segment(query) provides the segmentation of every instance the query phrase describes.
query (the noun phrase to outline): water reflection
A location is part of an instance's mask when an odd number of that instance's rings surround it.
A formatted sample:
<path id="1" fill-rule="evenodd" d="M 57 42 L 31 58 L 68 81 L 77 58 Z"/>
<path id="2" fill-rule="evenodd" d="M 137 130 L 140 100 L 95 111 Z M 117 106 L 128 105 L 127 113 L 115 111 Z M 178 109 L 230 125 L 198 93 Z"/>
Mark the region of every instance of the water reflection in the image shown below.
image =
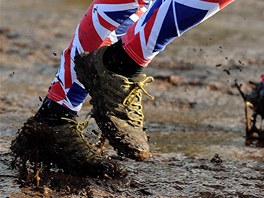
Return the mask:
<path id="1" fill-rule="evenodd" d="M 157 123 L 148 123 L 149 126 L 148 129 L 153 132 L 149 132 L 150 139 L 150 143 L 152 152 L 158 155 L 162 153 L 176 153 L 181 154 L 192 157 L 199 157 L 212 158 L 216 154 L 218 154 L 226 160 L 239 159 L 246 159 L 263 160 L 263 150 L 256 150 L 255 148 L 245 147 L 243 135 L 239 132 L 230 130 L 225 130 L 218 128 L 214 128 L 203 126 L 199 126 L 196 128 L 189 126 L 182 125 L 178 126 L 174 124 L 163 123 L 159 123 L 160 130 L 157 127 Z"/>

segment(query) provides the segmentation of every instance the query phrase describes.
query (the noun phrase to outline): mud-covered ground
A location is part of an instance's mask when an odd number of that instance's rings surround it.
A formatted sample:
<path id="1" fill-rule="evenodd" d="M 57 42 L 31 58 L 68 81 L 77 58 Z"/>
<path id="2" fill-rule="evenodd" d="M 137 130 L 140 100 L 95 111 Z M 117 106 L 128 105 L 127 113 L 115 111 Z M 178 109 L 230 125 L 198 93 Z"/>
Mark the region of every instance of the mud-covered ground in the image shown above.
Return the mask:
<path id="1" fill-rule="evenodd" d="M 18 1 L 0 0 L 0 77 L 1 81 L 0 98 L 0 197 L 88 197 L 140 197 L 144 196 L 159 197 L 264 197 L 264 148 L 244 147 L 244 137 L 245 133 L 243 101 L 234 85 L 235 80 L 243 84 L 243 90 L 249 89 L 248 81 L 260 81 L 260 76 L 264 71 L 264 30 L 263 26 L 264 16 L 264 0 L 251 1 L 243 0 L 238 0 L 218 14 L 174 41 L 169 45 L 165 51 L 158 55 L 145 72 L 155 77 L 156 81 L 148 86 L 148 91 L 155 96 L 155 101 L 144 100 L 144 108 L 153 157 L 143 162 L 136 162 L 125 158 L 119 161 L 127 167 L 129 173 L 127 178 L 120 180 L 88 178 L 79 178 L 64 174 L 59 171 L 51 173 L 45 177 L 41 174 L 40 187 L 36 189 L 35 182 L 21 183 L 17 182 L 20 178 L 17 171 L 10 169 L 9 165 L 12 159 L 9 147 L 16 132 L 29 117 L 35 113 L 41 103 L 39 98 L 44 98 L 46 93 L 60 62 L 60 53 L 67 46 L 82 15 L 89 3 L 83 0 L 76 1 L 62 0 L 30 0 Z M 90 108 L 87 100 L 81 113 L 83 117 Z M 114 154 L 113 150 L 108 146 L 108 154 Z"/>

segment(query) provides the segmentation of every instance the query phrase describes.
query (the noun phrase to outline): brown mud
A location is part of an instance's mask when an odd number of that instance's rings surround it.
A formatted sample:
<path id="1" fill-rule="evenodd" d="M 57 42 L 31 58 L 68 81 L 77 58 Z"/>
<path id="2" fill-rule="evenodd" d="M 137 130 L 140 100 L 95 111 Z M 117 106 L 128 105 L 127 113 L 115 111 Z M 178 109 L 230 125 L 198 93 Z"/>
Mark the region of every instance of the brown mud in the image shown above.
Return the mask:
<path id="1" fill-rule="evenodd" d="M 35 182 L 31 182 L 32 175 L 28 175 L 28 180 L 20 182 L 21 178 L 19 172 L 10 168 L 10 163 L 13 159 L 9 149 L 10 143 L 17 131 L 29 117 L 35 113 L 47 91 L 60 62 L 60 54 L 70 41 L 75 28 L 88 5 L 85 1 L 50 0 L 44 1 L 37 0 L 16 1 L 0 0 L 0 77 L 1 81 L 0 98 L 0 197 L 163 197 L 264 197 L 264 148 L 246 147 L 244 143 L 245 131 L 243 101 L 234 85 L 235 80 L 243 84 L 243 90 L 249 90 L 248 81 L 260 81 L 260 76 L 264 71 L 264 59 L 263 55 L 264 37 L 263 21 L 264 17 L 264 2 L 240 0 L 234 3 L 215 16 L 174 41 L 168 46 L 166 50 L 158 55 L 145 72 L 155 77 L 156 81 L 147 87 L 148 91 L 156 98 L 153 102 L 145 98 L 144 107 L 147 128 L 148 127 L 153 158 L 142 162 L 137 162 L 127 159 L 119 159 L 127 168 L 129 173 L 127 178 L 121 180 L 113 179 L 81 178 L 65 174 L 60 170 L 55 170 L 45 175 L 41 175 L 40 186 L 36 187 Z M 81 113 L 81 117 L 91 109 L 87 100 Z M 111 148 L 107 147 L 108 154 L 115 154 Z M 97 126 L 93 123 L 88 130 Z"/>

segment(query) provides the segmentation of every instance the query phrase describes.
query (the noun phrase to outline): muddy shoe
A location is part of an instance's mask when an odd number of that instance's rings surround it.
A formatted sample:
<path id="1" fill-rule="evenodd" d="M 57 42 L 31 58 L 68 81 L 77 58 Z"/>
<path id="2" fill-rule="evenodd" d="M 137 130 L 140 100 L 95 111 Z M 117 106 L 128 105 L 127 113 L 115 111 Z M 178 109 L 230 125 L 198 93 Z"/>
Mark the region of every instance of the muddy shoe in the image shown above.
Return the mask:
<path id="1" fill-rule="evenodd" d="M 250 87 L 251 85 L 252 89 L 250 92 L 243 94 L 242 92 L 242 95 L 244 95 L 245 106 L 246 128 L 246 139 L 245 143 L 248 147 L 253 145 L 257 146 L 262 147 L 264 146 L 264 132 L 263 128 L 264 112 L 264 81 L 260 83 L 250 82 Z M 250 109 L 251 109 L 252 115 L 250 115 L 249 110 Z"/>
<path id="2" fill-rule="evenodd" d="M 110 177 L 124 175 L 126 171 L 122 168 L 114 161 L 103 158 L 96 148 L 88 142 L 83 137 L 82 131 L 86 124 L 85 122 L 81 123 L 78 123 L 74 120 L 69 119 L 61 120 L 59 125 L 53 126 L 48 125 L 47 118 L 37 119 L 33 117 L 27 121 L 19 132 L 15 140 L 12 141 L 11 145 L 11 149 L 15 155 L 23 159 L 33 162 L 42 162 L 45 164 L 55 163 L 60 168 L 64 169 L 64 171 L 77 175 L 89 175 L 94 176 L 107 174 Z"/>
<path id="3" fill-rule="evenodd" d="M 144 73 L 134 78 L 127 78 L 109 71 L 104 67 L 102 59 L 103 54 L 107 47 L 103 47 L 92 53 L 79 55 L 75 60 L 75 69 L 77 73 L 78 79 L 85 87 L 92 98 L 90 102 L 93 106 L 93 115 L 104 136 L 108 139 L 110 143 L 119 153 L 136 160 L 143 160 L 151 156 L 147 137 L 143 127 L 144 116 L 142 110 L 142 91 L 147 95 L 152 98 L 143 87 L 147 84 L 155 80 L 151 77 L 147 77 Z"/>

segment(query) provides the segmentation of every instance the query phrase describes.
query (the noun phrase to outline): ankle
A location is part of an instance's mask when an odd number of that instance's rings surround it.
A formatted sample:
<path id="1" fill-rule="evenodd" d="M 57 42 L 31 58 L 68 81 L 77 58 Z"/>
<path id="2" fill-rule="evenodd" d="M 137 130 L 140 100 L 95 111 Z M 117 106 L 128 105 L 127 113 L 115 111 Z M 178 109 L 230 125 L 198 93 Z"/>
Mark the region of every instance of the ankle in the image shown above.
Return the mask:
<path id="1" fill-rule="evenodd" d="M 143 67 L 139 65 L 127 54 L 122 45 L 122 44 L 121 40 L 116 43 L 108 47 L 105 52 L 103 56 L 103 61 L 104 65 L 108 70 L 118 74 L 122 75 L 126 77 L 133 77 L 138 76 L 141 72 L 143 68 Z"/>
<path id="2" fill-rule="evenodd" d="M 43 102 L 43 103 L 38 111 L 35 116 L 35 119 L 40 120 L 45 120 L 45 122 L 49 125 L 59 125 L 65 123 L 65 120 L 61 119 L 64 118 L 75 119 L 77 116 L 77 112 L 67 108 L 53 101 L 47 97 L 46 97 Z"/>

